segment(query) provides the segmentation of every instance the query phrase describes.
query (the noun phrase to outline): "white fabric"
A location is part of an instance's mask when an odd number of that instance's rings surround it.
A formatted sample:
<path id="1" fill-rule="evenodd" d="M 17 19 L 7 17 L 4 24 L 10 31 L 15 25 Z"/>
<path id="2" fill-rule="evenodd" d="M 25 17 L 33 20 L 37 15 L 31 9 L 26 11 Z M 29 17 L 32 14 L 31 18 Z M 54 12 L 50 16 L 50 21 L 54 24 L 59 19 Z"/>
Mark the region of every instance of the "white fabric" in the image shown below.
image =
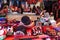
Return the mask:
<path id="1" fill-rule="evenodd" d="M 7 0 L 3 0 L 5 4 L 6 2 L 7 4 Z"/>
<path id="2" fill-rule="evenodd" d="M 26 8 L 28 8 L 28 3 L 26 1 Z"/>
<path id="3" fill-rule="evenodd" d="M 4 30 L 0 30 L 0 35 L 3 35 L 4 34 Z"/>
<path id="4" fill-rule="evenodd" d="M 12 12 L 12 14 L 19 14 L 16 12 Z"/>
<path id="5" fill-rule="evenodd" d="M 32 9 L 34 5 L 35 4 L 30 4 L 30 8 Z"/>
<path id="6" fill-rule="evenodd" d="M 44 25 L 49 25 L 49 23 L 47 22 L 45 22 Z"/>
<path id="7" fill-rule="evenodd" d="M 51 17 L 50 16 L 48 12 L 45 12 L 44 15 L 44 17 L 49 18 L 47 17 Z"/>
<path id="8" fill-rule="evenodd" d="M 2 28 L 0 25 L 0 30 Z"/>
<path id="9" fill-rule="evenodd" d="M 40 8 L 40 2 L 37 2 L 35 6 L 37 7 L 38 5 Z"/>
<path id="10" fill-rule="evenodd" d="M 10 2 L 9 6 L 12 6 L 13 5 L 11 1 Z"/>
<path id="11" fill-rule="evenodd" d="M 1 37 L 0 35 L 0 39 L 2 39 L 6 38 L 6 35 L 2 35 Z"/>
<path id="12" fill-rule="evenodd" d="M 54 16 L 52 16 L 51 15 L 50 20 L 54 20 Z"/>
<path id="13" fill-rule="evenodd" d="M 54 20 L 50 20 L 50 24 L 51 23 L 53 27 L 56 27 L 56 21 Z"/>
<path id="14" fill-rule="evenodd" d="M 12 27 L 10 28 L 8 27 L 7 31 L 9 32 L 10 29 L 10 32 L 13 32 L 13 28 Z"/>
<path id="15" fill-rule="evenodd" d="M 27 35 L 30 36 L 32 34 L 29 32 L 27 32 Z"/>
<path id="16" fill-rule="evenodd" d="M 50 18 L 50 16 L 48 12 L 46 12 L 45 14 L 44 12 L 44 17 L 45 21 L 48 21 Z"/>

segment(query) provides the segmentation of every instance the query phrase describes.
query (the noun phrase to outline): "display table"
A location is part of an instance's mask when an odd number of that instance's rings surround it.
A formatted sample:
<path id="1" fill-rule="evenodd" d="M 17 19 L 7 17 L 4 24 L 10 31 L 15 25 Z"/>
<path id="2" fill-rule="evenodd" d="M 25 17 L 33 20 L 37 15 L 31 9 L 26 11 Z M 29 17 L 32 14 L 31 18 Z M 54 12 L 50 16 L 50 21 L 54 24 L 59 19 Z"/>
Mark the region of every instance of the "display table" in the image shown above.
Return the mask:
<path id="1" fill-rule="evenodd" d="M 36 20 L 38 19 L 36 18 L 41 16 L 37 16 L 30 14 L 21 14 L 17 15 L 9 15 L 5 16 L 9 19 L 7 20 L 11 20 L 15 19 L 21 21 L 21 18 L 26 15 L 30 17 L 32 21 Z"/>

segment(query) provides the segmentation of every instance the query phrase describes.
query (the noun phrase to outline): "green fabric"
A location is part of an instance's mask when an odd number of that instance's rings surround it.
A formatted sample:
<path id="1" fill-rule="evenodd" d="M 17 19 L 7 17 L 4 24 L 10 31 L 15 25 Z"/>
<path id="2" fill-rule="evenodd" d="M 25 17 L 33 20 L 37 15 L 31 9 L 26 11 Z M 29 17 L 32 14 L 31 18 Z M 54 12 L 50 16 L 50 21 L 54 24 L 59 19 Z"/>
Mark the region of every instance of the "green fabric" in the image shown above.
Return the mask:
<path id="1" fill-rule="evenodd" d="M 5 38 L 2 36 L 1 35 L 0 40 L 3 40 Z"/>
<path id="2" fill-rule="evenodd" d="M 0 40 L 4 40 L 2 39 L 0 39 Z"/>

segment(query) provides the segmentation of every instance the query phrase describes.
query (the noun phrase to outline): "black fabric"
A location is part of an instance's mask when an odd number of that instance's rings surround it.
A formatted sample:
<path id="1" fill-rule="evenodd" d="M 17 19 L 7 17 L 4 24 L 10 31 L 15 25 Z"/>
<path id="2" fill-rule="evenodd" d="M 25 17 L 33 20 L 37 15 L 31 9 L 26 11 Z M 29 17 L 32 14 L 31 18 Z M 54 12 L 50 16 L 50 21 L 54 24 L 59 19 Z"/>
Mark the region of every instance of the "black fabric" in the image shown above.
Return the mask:
<path id="1" fill-rule="evenodd" d="M 58 12 L 58 18 L 60 18 L 60 9 Z"/>
<path id="2" fill-rule="evenodd" d="M 24 10 L 21 5 L 21 13 L 22 15 Z"/>
<path id="3" fill-rule="evenodd" d="M 0 17 L 6 17 L 6 14 L 2 14 L 4 15 L 0 14 Z"/>
<path id="4" fill-rule="evenodd" d="M 55 21 L 56 19 L 56 15 L 58 8 L 58 3 L 54 1 L 53 4 L 53 9 L 52 7 L 53 11 L 52 9 L 54 17 Z"/>
<path id="5" fill-rule="evenodd" d="M 17 7 L 21 8 L 21 1 L 19 0 L 19 6 Z"/>
<path id="6" fill-rule="evenodd" d="M 26 0 L 21 0 L 22 2 L 26 2 Z"/>
<path id="7" fill-rule="evenodd" d="M 36 9 L 36 8 L 37 7 L 33 6 L 32 12 L 35 13 Z"/>
<path id="8" fill-rule="evenodd" d="M 21 31 L 26 34 L 27 34 L 26 29 L 26 27 L 22 25 L 20 27 L 19 25 L 16 29 L 16 31 Z"/>
<path id="9" fill-rule="evenodd" d="M 17 1 L 14 1 L 14 2 L 13 6 L 17 6 Z"/>
<path id="10" fill-rule="evenodd" d="M 37 20 L 34 21 L 35 27 L 36 25 Z"/>
<path id="11" fill-rule="evenodd" d="M 56 10 L 52 12 L 55 14 L 53 14 L 54 16 L 55 21 L 56 20 Z"/>
<path id="12" fill-rule="evenodd" d="M 53 11 L 52 10 L 52 1 L 44 1 L 44 5 L 46 10 L 49 12 Z"/>
<path id="13" fill-rule="evenodd" d="M 7 4 L 9 7 L 9 4 L 10 0 L 7 0 Z"/>
<path id="14" fill-rule="evenodd" d="M 23 16 L 21 20 L 25 25 L 29 25 L 31 22 L 30 18 L 27 16 Z"/>

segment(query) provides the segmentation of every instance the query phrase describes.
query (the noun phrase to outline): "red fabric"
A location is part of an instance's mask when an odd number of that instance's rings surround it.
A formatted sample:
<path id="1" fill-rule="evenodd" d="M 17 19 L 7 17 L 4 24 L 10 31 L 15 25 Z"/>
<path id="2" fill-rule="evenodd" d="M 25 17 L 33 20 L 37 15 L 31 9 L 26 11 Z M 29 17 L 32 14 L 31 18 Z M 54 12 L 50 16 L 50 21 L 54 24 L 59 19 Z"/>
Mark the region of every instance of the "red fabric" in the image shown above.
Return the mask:
<path id="1" fill-rule="evenodd" d="M 42 2 L 44 1 L 42 0 L 36 0 L 38 1 L 34 0 L 27 0 L 28 4 L 37 3 L 37 1 Z"/>
<path id="2" fill-rule="evenodd" d="M 30 34 L 32 33 L 31 29 L 27 29 L 27 33 L 31 33 Z"/>
<path id="3" fill-rule="evenodd" d="M 19 8 L 15 6 L 12 6 L 10 7 L 12 11 L 18 11 L 19 9 Z"/>
<path id="4" fill-rule="evenodd" d="M 53 26 L 49 26 L 50 29 L 53 29 Z"/>
<path id="5" fill-rule="evenodd" d="M 27 0 L 28 4 L 36 3 L 36 0 Z"/>
<path id="6" fill-rule="evenodd" d="M 3 26 L 7 27 L 9 25 L 7 24 L 3 24 Z"/>
<path id="7" fill-rule="evenodd" d="M 49 37 L 50 36 L 44 35 L 32 36 L 33 35 L 29 36 L 25 35 L 26 36 L 15 36 L 13 37 L 22 39 L 27 38 L 32 38 L 32 40 L 37 40 Z"/>
<path id="8" fill-rule="evenodd" d="M 6 35 L 7 34 L 7 30 L 4 30 L 4 34 L 2 35 Z"/>
<path id="9" fill-rule="evenodd" d="M 2 9 L 0 12 L 0 13 L 4 13 Z"/>
<path id="10" fill-rule="evenodd" d="M 44 31 L 42 32 L 46 32 L 47 27 L 48 28 L 53 29 L 53 26 L 43 26 L 42 30 Z"/>
<path id="11" fill-rule="evenodd" d="M 4 39 L 5 40 L 13 40 L 14 38 L 13 34 L 12 36 L 9 36 Z"/>
<path id="12" fill-rule="evenodd" d="M 27 28 L 26 32 L 27 30 L 27 32 L 32 33 L 32 26 L 31 28 Z M 32 35 L 32 34 L 31 33 L 31 35 Z"/>
<path id="13" fill-rule="evenodd" d="M 6 13 L 8 12 L 8 9 L 4 9 L 3 12 Z"/>
<path id="14" fill-rule="evenodd" d="M 42 29 L 44 30 L 41 31 L 46 32 L 46 26 L 45 25 Z"/>

